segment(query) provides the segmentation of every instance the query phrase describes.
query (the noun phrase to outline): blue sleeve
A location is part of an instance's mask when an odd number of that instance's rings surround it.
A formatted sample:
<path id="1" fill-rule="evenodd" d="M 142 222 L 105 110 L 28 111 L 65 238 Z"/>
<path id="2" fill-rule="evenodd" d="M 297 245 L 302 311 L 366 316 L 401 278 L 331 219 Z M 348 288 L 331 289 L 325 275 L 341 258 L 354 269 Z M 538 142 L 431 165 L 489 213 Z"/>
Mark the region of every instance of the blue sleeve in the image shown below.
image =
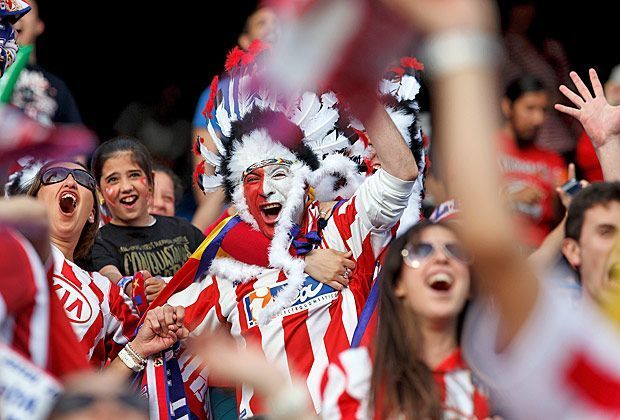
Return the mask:
<path id="1" fill-rule="evenodd" d="M 210 93 L 210 87 L 207 87 L 203 92 L 200 97 L 197 104 L 194 115 L 193 119 L 192 124 L 194 128 L 206 128 L 206 120 L 202 113 L 205 107 L 209 97 Z"/>

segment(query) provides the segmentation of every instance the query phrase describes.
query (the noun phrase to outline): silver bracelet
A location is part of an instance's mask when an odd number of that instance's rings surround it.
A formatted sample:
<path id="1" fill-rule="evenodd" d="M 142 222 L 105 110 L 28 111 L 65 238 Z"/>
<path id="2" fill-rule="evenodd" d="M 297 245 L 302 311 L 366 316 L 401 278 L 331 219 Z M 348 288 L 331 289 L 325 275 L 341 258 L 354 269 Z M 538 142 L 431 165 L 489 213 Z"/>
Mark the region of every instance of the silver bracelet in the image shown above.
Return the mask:
<path id="1" fill-rule="evenodd" d="M 272 420 L 280 420 L 297 419 L 303 417 L 306 413 L 310 406 L 308 400 L 308 391 L 305 385 L 294 382 L 292 384 L 277 392 L 274 396 L 270 397 L 267 401 L 270 410 L 269 419 Z"/>
<path id="2" fill-rule="evenodd" d="M 493 67 L 499 63 L 503 56 L 503 47 L 497 36 L 479 31 L 452 30 L 440 32 L 431 36 L 425 40 L 422 51 L 423 61 L 430 77 L 434 79 L 440 78 L 448 74 L 456 73 L 465 70 Z"/>
<path id="3" fill-rule="evenodd" d="M 130 353 L 127 349 L 127 346 L 126 346 L 118 352 L 118 357 L 128 368 L 134 372 L 138 372 L 142 371 L 145 367 L 145 363 L 138 363 L 134 357 Z"/>
<path id="4" fill-rule="evenodd" d="M 137 362 L 143 365 L 145 365 L 147 361 L 147 360 L 134 349 L 129 342 L 128 342 L 125 347 L 127 350 L 133 357 Z"/>

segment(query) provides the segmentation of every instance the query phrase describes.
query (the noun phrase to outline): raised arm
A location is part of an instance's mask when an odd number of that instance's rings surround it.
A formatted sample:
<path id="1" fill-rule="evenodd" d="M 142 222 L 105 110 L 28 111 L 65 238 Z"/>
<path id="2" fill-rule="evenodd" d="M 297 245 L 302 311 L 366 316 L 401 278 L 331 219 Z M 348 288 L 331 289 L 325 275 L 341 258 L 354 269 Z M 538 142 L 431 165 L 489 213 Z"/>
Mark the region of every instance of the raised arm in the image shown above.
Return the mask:
<path id="1" fill-rule="evenodd" d="M 592 142 L 601 165 L 605 181 L 620 181 L 620 106 L 614 106 L 610 105 L 604 95 L 603 88 L 595 70 L 590 68 L 589 74 L 594 96 L 576 72 L 571 72 L 570 76 L 579 94 L 574 92 L 564 85 L 559 86 L 560 91 L 577 107 L 573 108 L 559 104 L 555 104 L 555 109 L 573 117 L 581 123 Z"/>
<path id="2" fill-rule="evenodd" d="M 391 175 L 403 181 L 414 181 L 418 175 L 418 169 L 414 157 L 394 123 L 383 106 L 377 101 L 375 110 L 369 118 L 363 122 L 369 136 L 372 140 L 372 143 L 381 162 L 382 169 Z"/>
<path id="3" fill-rule="evenodd" d="M 496 301 L 502 319 L 503 344 L 508 344 L 519 331 L 534 307 L 539 290 L 537 281 L 516 248 L 509 215 L 503 207 L 499 195 L 500 178 L 497 164 L 496 135 L 498 128 L 499 95 L 496 89 L 496 61 L 493 51 L 498 49 L 496 12 L 492 1 L 483 0 L 414 0 L 385 0 L 405 15 L 410 16 L 413 25 L 427 34 L 425 66 L 432 79 L 431 92 L 433 96 L 434 138 L 442 165 L 447 171 L 443 175 L 451 195 L 460 201 L 463 217 L 461 228 L 464 242 L 474 257 L 478 290 Z"/>

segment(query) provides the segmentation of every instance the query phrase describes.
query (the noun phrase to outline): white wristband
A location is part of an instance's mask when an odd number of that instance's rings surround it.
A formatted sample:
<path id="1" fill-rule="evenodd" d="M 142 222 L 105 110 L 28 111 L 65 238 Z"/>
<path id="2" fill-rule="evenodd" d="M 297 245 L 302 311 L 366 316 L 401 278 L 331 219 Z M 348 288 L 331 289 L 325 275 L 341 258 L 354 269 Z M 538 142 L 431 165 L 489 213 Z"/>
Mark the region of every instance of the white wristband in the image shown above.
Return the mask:
<path id="1" fill-rule="evenodd" d="M 125 348 L 132 357 L 139 363 L 143 365 L 145 365 L 147 361 L 146 360 L 143 356 L 138 353 L 133 347 L 130 342 L 128 342 L 125 347 Z"/>
<path id="2" fill-rule="evenodd" d="M 472 69 L 493 67 L 498 64 L 503 54 L 502 45 L 496 36 L 478 31 L 465 31 L 453 30 L 435 34 L 426 39 L 422 51 L 423 60 L 430 77 L 436 79 L 449 74 Z"/>
<path id="3" fill-rule="evenodd" d="M 120 359 L 128 368 L 134 372 L 139 372 L 143 370 L 145 366 L 144 364 L 136 362 L 134 358 L 129 352 L 125 346 L 120 352 L 119 350 L 118 356 Z"/>

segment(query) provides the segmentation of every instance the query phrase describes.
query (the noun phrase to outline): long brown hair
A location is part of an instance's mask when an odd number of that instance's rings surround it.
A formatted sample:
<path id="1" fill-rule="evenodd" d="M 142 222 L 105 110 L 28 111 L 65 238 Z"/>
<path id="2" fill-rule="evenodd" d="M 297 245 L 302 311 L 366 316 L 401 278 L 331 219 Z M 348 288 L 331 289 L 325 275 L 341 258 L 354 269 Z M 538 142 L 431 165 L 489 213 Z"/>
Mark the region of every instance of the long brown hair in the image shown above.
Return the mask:
<path id="1" fill-rule="evenodd" d="M 74 250 L 73 261 L 83 260 L 87 260 L 90 255 L 99 227 L 100 215 L 99 203 L 96 191 L 91 191 L 93 196 L 94 221 L 92 224 L 87 220 L 81 232 L 80 237 Z M 48 169 L 52 167 L 61 166 L 65 163 L 73 163 L 78 165 L 85 171 L 91 173 L 84 165 L 78 162 L 62 161 L 56 161 L 45 164 L 37 173 L 32 184 L 27 193 L 28 195 L 36 198 L 39 191 L 42 185 L 42 174 Z"/>
<path id="2" fill-rule="evenodd" d="M 422 358 L 423 343 L 416 316 L 395 294 L 394 290 L 401 276 L 401 271 L 403 262 L 401 252 L 408 243 L 418 241 L 422 231 L 430 226 L 439 226 L 448 227 L 444 224 L 422 221 L 414 226 L 405 234 L 393 241 L 386 256 L 379 280 L 379 318 L 375 340 L 374 363 L 371 382 L 370 408 L 382 418 L 400 415 L 407 419 L 440 419 L 442 414 L 439 393 L 431 371 Z"/>

